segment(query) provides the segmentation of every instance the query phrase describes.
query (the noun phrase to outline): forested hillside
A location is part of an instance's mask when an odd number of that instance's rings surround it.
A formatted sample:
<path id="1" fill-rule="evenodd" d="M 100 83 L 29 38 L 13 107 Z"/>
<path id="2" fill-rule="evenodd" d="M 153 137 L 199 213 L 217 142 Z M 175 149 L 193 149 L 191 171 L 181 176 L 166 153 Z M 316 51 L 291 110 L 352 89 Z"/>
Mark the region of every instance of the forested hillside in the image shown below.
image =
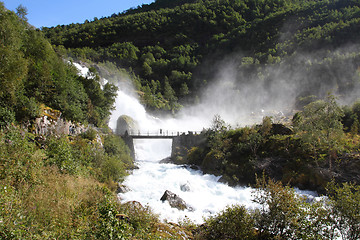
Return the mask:
<path id="1" fill-rule="evenodd" d="M 0 1 L 0 239 L 146 239 L 173 238 L 178 239 L 187 233 L 163 223 L 147 208 L 135 203 L 120 204 L 115 194 L 117 183 L 128 174 L 126 170 L 135 167 L 128 148 L 119 136 L 112 135 L 106 125 L 115 98 L 116 88 L 113 84 L 106 84 L 101 88 L 99 78 L 94 70 L 84 77 L 78 75 L 78 71 L 56 53 L 42 32 L 29 25 L 26 19 L 26 9 L 19 7 L 16 14 L 4 8 L 4 4 Z M 33 125 L 37 119 L 53 119 L 49 112 L 61 113 L 61 119 L 70 120 L 76 125 L 81 124 L 86 131 L 80 134 L 62 134 L 50 131 L 46 134 L 36 133 Z M 128 221 L 119 221 L 121 216 Z M 157 229 L 166 229 L 163 233 Z M 88 127 L 90 125 L 103 128 Z"/>
<path id="2" fill-rule="evenodd" d="M 27 23 L 25 9 L 19 8 L 17 14 L 11 11 L 5 9 L 2 2 L 0 2 L 0 55 L 1 59 L 0 64 L 0 125 L 9 124 L 16 120 L 19 122 L 25 122 L 40 116 L 43 105 L 62 111 L 62 115 L 65 119 L 83 123 L 91 123 L 97 126 L 103 125 L 110 114 L 111 109 L 115 100 L 116 88 L 113 84 L 106 84 L 102 89 L 100 85 L 99 78 L 95 71 L 85 77 L 79 76 L 75 67 L 60 56 L 55 52 L 52 46 L 39 30 L 34 28 Z"/>
<path id="3" fill-rule="evenodd" d="M 53 44 L 65 47 L 71 56 L 98 62 L 110 61 L 134 74 L 136 87 L 143 92 L 143 99 L 149 109 L 165 109 L 176 111 L 181 104 L 192 103 L 198 99 L 200 90 L 212 82 L 217 71 L 217 64 L 230 58 L 235 69 L 236 88 L 240 88 L 246 82 L 258 82 L 269 87 L 278 77 L 269 67 L 285 74 L 286 82 L 297 84 L 297 97 L 312 95 L 325 96 L 327 91 L 332 90 L 342 95 L 354 87 L 358 78 L 359 55 L 358 38 L 359 40 L 360 3 L 354 0 L 318 1 L 277 0 L 265 1 L 245 0 L 227 1 L 229 0 L 184 1 L 157 0 L 153 3 L 100 19 L 96 19 L 80 24 L 73 24 L 41 29 Z"/>

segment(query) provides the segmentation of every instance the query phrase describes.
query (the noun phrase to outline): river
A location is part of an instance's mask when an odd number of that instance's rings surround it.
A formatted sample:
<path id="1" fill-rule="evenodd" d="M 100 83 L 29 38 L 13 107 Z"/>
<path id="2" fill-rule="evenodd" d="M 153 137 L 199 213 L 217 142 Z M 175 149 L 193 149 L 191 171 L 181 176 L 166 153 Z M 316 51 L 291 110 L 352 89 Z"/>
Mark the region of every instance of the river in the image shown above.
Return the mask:
<path id="1" fill-rule="evenodd" d="M 201 171 L 192 169 L 188 167 L 171 164 L 162 164 L 158 162 L 163 159 L 170 156 L 172 140 L 164 140 L 155 139 L 139 140 L 134 140 L 136 163 L 139 168 L 133 171 L 131 175 L 126 178 L 123 184 L 132 190 L 118 196 L 123 201 L 138 201 L 144 206 L 149 206 L 163 220 L 176 222 L 186 217 L 196 223 L 202 223 L 204 217 L 217 213 L 228 205 L 235 204 L 243 204 L 250 208 L 256 206 L 251 200 L 251 188 L 239 187 L 234 188 L 230 187 L 225 184 L 218 182 L 219 177 L 212 175 L 202 173 Z M 147 114 L 144 108 L 135 97 L 129 95 L 123 91 L 119 91 L 116 103 L 116 108 L 112 114 L 110 122 L 110 127 L 115 131 L 117 118 L 122 115 L 128 115 L 137 121 L 141 131 L 155 131 L 161 128 L 176 131 L 185 131 L 186 126 L 190 126 L 187 122 L 191 122 L 192 130 L 200 130 L 206 126 L 199 123 L 195 123 L 193 119 L 157 119 Z M 189 205 L 193 208 L 193 211 L 181 211 L 171 207 L 167 202 L 162 202 L 160 199 L 166 190 L 168 190 L 178 195 Z"/>
<path id="2" fill-rule="evenodd" d="M 172 164 L 160 164 L 161 160 L 170 156 L 171 152 L 171 140 L 135 140 L 134 145 L 135 145 L 136 163 L 139 168 L 135 170 L 122 182 L 131 190 L 118 196 L 123 202 L 130 201 L 138 201 L 144 206 L 149 206 L 164 221 L 178 222 L 186 217 L 195 223 L 202 223 L 204 218 L 217 213 L 229 205 L 236 204 L 240 204 L 244 205 L 248 208 L 254 208 L 258 206 L 252 202 L 252 193 L 253 189 L 249 187 L 231 187 L 218 181 L 220 177 L 203 173 L 185 166 L 180 166 Z M 120 88 L 117 94 L 116 103 L 109 122 L 109 127 L 115 131 L 118 117 L 122 115 L 127 115 L 133 118 L 137 122 L 141 132 L 157 132 L 162 129 L 173 132 L 199 131 L 210 126 L 213 112 L 206 112 L 206 107 L 202 106 L 194 111 L 188 111 L 176 118 L 157 118 L 152 116 L 147 113 L 144 107 L 140 104 L 134 91 L 128 88 Z M 193 210 L 189 210 L 181 211 L 173 208 L 166 202 L 162 202 L 160 199 L 166 190 L 169 190 L 182 198 Z M 74 64 L 85 77 L 89 69 L 79 64 Z M 316 195 L 312 192 L 302 192 L 302 194 L 311 195 Z M 191 114 L 195 112 L 201 114 Z"/>

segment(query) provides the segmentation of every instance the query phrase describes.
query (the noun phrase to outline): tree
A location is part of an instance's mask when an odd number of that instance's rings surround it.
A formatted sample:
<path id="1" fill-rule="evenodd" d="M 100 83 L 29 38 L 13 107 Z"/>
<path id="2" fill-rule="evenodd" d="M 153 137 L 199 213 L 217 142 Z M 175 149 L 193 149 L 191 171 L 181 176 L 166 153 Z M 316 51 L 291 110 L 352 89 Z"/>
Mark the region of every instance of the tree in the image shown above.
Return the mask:
<path id="1" fill-rule="evenodd" d="M 228 126 L 227 126 L 225 121 L 223 120 L 219 114 L 215 114 L 212 121 L 211 126 L 211 130 L 215 132 L 222 132 L 228 129 Z"/>
<path id="2" fill-rule="evenodd" d="M 270 134 L 272 127 L 272 122 L 271 117 L 265 116 L 263 119 L 262 124 L 260 128 L 260 131 L 263 136 L 266 136 Z"/>
<path id="3" fill-rule="evenodd" d="M 173 112 L 178 109 L 179 106 L 178 106 L 177 102 L 178 98 L 176 97 L 175 92 L 171 86 L 169 82 L 169 81 L 166 80 L 164 84 L 164 98 L 169 101 L 169 110 L 171 110 Z"/>
<path id="4" fill-rule="evenodd" d="M 180 89 L 180 96 L 184 96 L 183 97 L 189 94 L 189 89 L 186 83 L 187 82 L 183 82 Z"/>
<path id="5" fill-rule="evenodd" d="M 332 239 L 334 234 L 329 217 L 329 213 L 322 202 L 311 203 L 307 203 L 303 197 L 295 193 L 294 189 L 293 189 L 288 186 L 283 186 L 281 182 L 276 182 L 272 179 L 266 180 L 264 174 L 262 177 L 256 179 L 256 188 L 253 193 L 253 202 L 260 204 L 259 208 L 255 209 L 254 213 L 255 223 L 255 227 L 258 228 L 259 239 Z"/>
<path id="6" fill-rule="evenodd" d="M 330 94 L 323 100 L 319 100 L 311 103 L 305 106 L 303 111 L 297 116 L 297 120 L 295 122 L 295 128 L 300 135 L 302 142 L 310 147 L 313 152 L 313 157 L 317 160 L 318 157 L 317 150 L 322 147 L 327 149 L 329 168 L 332 169 L 332 159 L 336 152 L 336 145 L 338 141 L 343 135 L 343 126 L 341 122 L 341 119 L 343 115 L 343 110 L 338 105 L 334 96 Z"/>
<path id="7" fill-rule="evenodd" d="M 330 204 L 332 213 L 333 221 L 336 227 L 339 231 L 343 240 L 344 239 L 354 240 L 360 238 L 360 187 L 349 183 L 345 183 L 341 186 L 337 184 L 333 181 L 327 186 L 327 190 L 329 194 Z"/>
<path id="8" fill-rule="evenodd" d="M 27 8 L 22 5 L 19 5 L 16 9 L 17 13 L 16 11 L 17 16 L 23 20 L 23 21 L 27 21 Z"/>
<path id="9" fill-rule="evenodd" d="M 12 107 L 16 102 L 16 93 L 21 89 L 28 70 L 27 67 L 28 63 L 24 57 L 23 53 L 21 50 L 23 43 L 24 30 L 22 25 L 19 21 L 17 16 L 13 12 L 6 10 L 2 3 L 0 3 L 0 43 L 1 41 L 0 48 L 0 101 L 7 104 Z"/>

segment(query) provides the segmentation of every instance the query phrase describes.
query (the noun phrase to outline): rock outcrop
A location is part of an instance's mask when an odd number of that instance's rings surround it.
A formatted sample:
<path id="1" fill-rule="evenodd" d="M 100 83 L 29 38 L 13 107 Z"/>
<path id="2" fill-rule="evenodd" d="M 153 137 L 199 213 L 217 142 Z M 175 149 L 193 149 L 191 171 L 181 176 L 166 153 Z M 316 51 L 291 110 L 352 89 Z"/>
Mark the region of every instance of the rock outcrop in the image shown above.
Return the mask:
<path id="1" fill-rule="evenodd" d="M 118 118 L 117 123 L 115 134 L 122 136 L 127 132 L 128 134 L 135 133 L 137 132 L 139 128 L 137 122 L 133 119 L 130 117 L 126 115 L 123 115 Z"/>
<path id="2" fill-rule="evenodd" d="M 34 134 L 41 135 L 48 135 L 52 134 L 59 135 L 77 135 L 86 131 L 88 129 L 83 126 L 77 123 L 73 123 L 64 119 L 61 112 L 57 110 L 50 108 L 51 107 L 41 106 L 41 116 L 35 119 L 33 123 L 28 122 L 27 124 L 24 124 L 24 127 L 30 129 Z"/>
<path id="3" fill-rule="evenodd" d="M 191 190 L 190 185 L 189 183 L 184 183 L 186 184 L 182 184 L 180 187 L 181 191 L 185 192 L 189 192 Z"/>
<path id="4" fill-rule="evenodd" d="M 118 183 L 118 187 L 116 192 L 119 193 L 125 193 L 130 191 L 132 190 L 125 185 Z"/>
<path id="5" fill-rule="evenodd" d="M 193 211 L 192 207 L 188 206 L 184 200 L 174 193 L 168 190 L 166 190 L 160 200 L 164 202 L 167 201 L 172 208 L 176 208 L 180 210 L 186 210 Z"/>

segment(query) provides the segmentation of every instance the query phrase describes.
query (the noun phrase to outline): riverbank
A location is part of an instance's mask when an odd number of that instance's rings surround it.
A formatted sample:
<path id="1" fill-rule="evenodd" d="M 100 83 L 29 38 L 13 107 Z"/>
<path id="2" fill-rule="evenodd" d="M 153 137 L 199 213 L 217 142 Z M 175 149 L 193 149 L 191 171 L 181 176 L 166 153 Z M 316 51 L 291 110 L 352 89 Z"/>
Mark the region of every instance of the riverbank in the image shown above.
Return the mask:
<path id="1" fill-rule="evenodd" d="M 0 166 L 0 239 L 111 239 L 154 239 L 161 238 L 188 239 L 187 232 L 178 226 L 162 223 L 150 209 L 135 202 L 120 203 L 115 193 L 117 182 L 127 175 L 126 170 L 132 167 L 133 163 L 126 147 L 120 138 L 110 133 L 105 134 L 94 130 L 88 130 L 83 134 L 74 136 L 64 135 L 39 135 L 27 132 L 16 126 L 12 126 L 0 131 L 0 149 L 1 153 Z"/>

